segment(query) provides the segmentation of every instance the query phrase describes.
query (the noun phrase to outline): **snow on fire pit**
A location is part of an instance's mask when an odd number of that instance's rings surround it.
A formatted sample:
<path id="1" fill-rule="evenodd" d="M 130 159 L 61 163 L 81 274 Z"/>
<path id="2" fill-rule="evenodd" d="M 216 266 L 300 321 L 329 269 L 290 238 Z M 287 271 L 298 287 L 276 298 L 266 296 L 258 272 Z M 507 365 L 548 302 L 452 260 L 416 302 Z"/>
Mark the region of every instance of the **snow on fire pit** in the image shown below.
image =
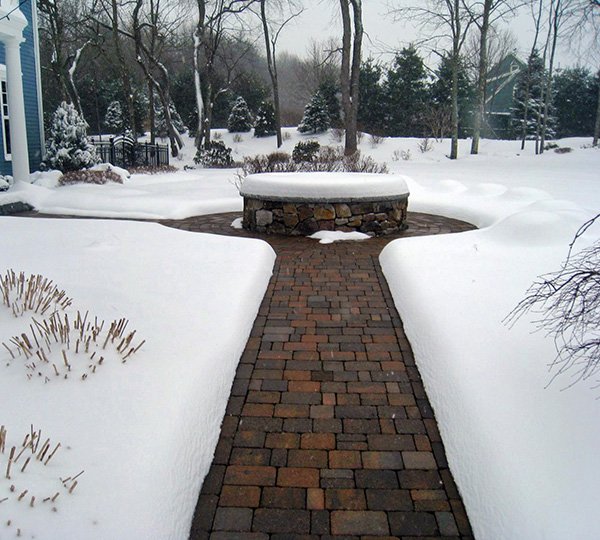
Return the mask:
<path id="1" fill-rule="evenodd" d="M 252 231 L 277 234 L 298 235 L 310 235 L 320 230 L 358 231 L 372 236 L 390 234 L 404 229 L 407 209 L 409 190 L 404 176 L 379 174 L 316 172 L 294 172 L 290 173 L 269 173 L 250 175 L 245 179 L 240 192 L 244 199 L 243 227 Z"/>

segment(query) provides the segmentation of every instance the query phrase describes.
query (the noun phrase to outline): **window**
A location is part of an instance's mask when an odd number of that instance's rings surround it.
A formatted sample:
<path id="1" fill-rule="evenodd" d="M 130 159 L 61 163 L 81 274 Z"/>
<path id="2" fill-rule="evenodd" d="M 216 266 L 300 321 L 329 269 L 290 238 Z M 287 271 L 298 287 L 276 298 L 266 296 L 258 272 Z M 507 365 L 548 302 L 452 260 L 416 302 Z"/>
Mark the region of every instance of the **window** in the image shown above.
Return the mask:
<path id="1" fill-rule="evenodd" d="M 7 161 L 10 161 L 12 156 L 10 134 L 10 119 L 8 101 L 8 95 L 6 75 L 6 66 L 0 66 L 0 102 L 2 126 L 2 132 L 4 147 L 4 156 Z"/>

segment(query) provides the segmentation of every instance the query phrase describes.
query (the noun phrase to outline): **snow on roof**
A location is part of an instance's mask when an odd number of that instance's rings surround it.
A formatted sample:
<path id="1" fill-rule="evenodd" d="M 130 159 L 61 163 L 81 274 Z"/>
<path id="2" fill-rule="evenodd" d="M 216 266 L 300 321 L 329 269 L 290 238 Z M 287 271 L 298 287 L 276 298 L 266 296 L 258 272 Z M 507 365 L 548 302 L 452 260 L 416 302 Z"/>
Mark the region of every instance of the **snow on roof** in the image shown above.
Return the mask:
<path id="1" fill-rule="evenodd" d="M 262 199 L 319 202 L 348 202 L 366 200 L 387 200 L 407 197 L 409 193 L 407 182 L 408 178 L 402 175 L 393 175 L 366 173 L 316 172 L 294 172 L 292 173 L 268 173 L 249 175 L 244 181 L 240 191 L 240 195 Z"/>

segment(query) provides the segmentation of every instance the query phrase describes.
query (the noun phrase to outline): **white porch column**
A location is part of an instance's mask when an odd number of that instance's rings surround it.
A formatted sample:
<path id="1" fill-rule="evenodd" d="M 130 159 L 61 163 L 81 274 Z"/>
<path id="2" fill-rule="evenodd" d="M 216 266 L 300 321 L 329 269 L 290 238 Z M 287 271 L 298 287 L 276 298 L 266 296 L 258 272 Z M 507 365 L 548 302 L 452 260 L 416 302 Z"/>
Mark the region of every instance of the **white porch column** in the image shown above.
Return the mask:
<path id="1" fill-rule="evenodd" d="M 20 43 L 24 42 L 23 38 L 4 39 L 5 56 L 7 75 L 8 102 L 10 122 L 10 133 L 13 177 L 15 181 L 29 182 L 29 176 L 30 172 L 29 165 L 27 136 L 22 76 L 20 50 Z"/>

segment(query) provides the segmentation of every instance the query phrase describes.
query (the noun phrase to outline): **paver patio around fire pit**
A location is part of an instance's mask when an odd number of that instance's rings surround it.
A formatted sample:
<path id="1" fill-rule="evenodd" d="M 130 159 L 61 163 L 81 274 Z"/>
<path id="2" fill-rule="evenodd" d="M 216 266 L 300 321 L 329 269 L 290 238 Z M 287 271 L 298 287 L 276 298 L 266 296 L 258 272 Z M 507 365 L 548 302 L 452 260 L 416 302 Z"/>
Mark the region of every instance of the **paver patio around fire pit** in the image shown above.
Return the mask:
<path id="1" fill-rule="evenodd" d="M 371 235 L 387 235 L 403 230 L 405 226 L 409 192 L 405 178 L 400 175 L 368 174 L 360 173 L 297 172 L 293 173 L 267 173 L 250 175 L 245 179 L 240 192 L 244 199 L 243 227 L 251 231 L 279 234 L 306 236 L 321 230 L 357 231 Z"/>

